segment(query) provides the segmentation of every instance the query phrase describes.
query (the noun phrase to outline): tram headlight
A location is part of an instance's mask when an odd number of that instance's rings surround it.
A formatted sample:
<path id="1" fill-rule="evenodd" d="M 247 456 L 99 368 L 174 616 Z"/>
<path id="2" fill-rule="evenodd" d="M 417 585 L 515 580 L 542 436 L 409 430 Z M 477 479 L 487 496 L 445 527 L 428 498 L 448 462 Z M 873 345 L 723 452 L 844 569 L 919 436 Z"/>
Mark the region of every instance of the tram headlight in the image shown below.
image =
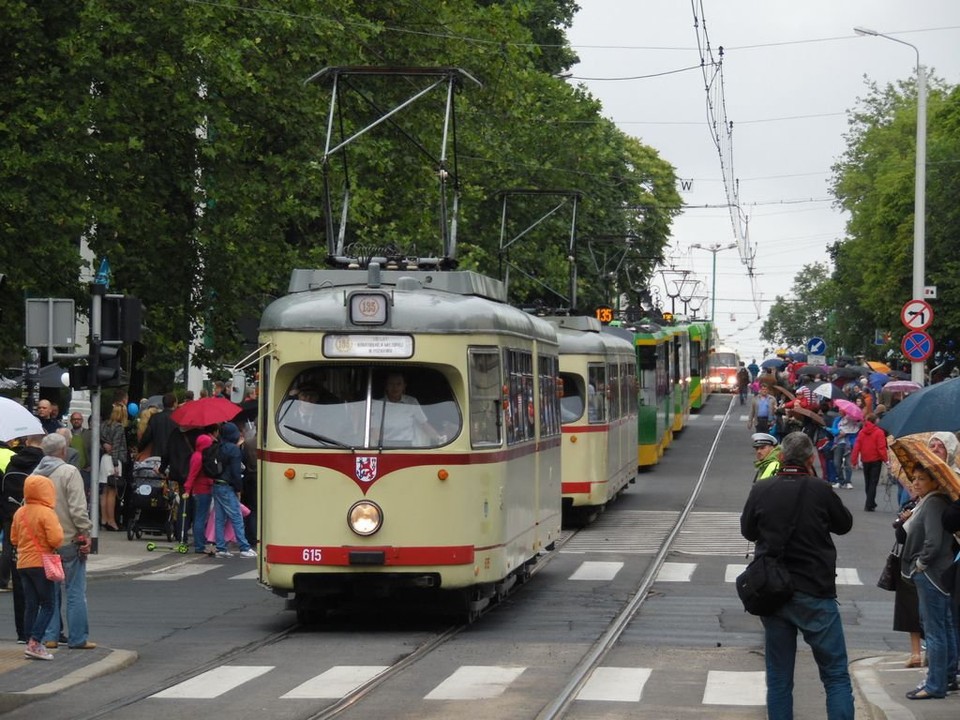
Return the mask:
<path id="1" fill-rule="evenodd" d="M 363 536 L 368 536 L 377 532 L 382 525 L 383 519 L 382 509 L 374 502 L 367 500 L 362 500 L 355 503 L 348 512 L 348 524 L 351 530 L 357 534 Z"/>

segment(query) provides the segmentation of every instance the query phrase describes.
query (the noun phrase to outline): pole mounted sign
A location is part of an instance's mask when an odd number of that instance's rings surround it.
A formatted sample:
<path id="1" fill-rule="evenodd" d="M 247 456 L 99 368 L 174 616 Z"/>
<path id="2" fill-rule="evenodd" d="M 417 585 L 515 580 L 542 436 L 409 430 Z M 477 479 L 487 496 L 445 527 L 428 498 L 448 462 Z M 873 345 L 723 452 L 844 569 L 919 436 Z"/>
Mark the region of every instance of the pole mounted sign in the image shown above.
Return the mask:
<path id="1" fill-rule="evenodd" d="M 932 355 L 934 347 L 934 342 L 930 335 L 921 330 L 906 333 L 901 344 L 901 348 L 904 354 L 913 362 L 924 362 Z"/>
<path id="2" fill-rule="evenodd" d="M 826 342 L 821 338 L 817 337 L 813 337 L 808 340 L 806 347 L 808 352 L 815 355 L 821 355 L 825 354 L 826 348 Z"/>
<path id="3" fill-rule="evenodd" d="M 901 311 L 901 321 L 905 328 L 909 330 L 924 330 L 932 324 L 934 317 L 934 313 L 931 305 L 923 300 L 915 299 L 907 302 L 903 307 Z"/>

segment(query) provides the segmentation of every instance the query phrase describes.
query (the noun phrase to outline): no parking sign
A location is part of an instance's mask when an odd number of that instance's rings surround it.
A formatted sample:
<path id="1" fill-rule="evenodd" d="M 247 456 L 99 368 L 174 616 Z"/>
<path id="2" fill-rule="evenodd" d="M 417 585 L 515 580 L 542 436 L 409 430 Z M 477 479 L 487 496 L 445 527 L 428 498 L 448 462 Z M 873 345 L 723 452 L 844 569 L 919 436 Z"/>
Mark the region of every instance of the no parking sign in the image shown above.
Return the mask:
<path id="1" fill-rule="evenodd" d="M 934 342 L 930 335 L 923 331 L 914 331 L 908 333 L 904 336 L 901 344 L 901 348 L 904 354 L 913 362 L 922 362 L 928 359 L 932 355 L 934 347 Z"/>

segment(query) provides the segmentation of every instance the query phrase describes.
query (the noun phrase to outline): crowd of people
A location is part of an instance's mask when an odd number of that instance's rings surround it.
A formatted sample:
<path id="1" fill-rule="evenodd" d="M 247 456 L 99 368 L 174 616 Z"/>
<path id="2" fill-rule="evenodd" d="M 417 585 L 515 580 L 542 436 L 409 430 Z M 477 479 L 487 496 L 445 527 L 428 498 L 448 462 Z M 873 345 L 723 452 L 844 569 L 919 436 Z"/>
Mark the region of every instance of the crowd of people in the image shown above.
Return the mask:
<path id="1" fill-rule="evenodd" d="M 17 641 L 25 645 L 25 658 L 52 661 L 56 647 L 85 650 L 97 647 L 89 638 L 86 592 L 86 558 L 91 549 L 93 502 L 99 512 L 100 530 L 115 531 L 131 527 L 131 510 L 124 501 L 135 465 L 146 460 L 154 461 L 182 522 L 176 523 L 177 539 L 186 544 L 192 527 L 195 552 L 231 558 L 228 542 L 236 542 L 241 557 L 255 557 L 256 464 L 250 456 L 256 443 L 243 447 L 255 431 L 252 421 L 243 424 L 245 432 L 229 421 L 197 428 L 178 425 L 172 416 L 179 403 L 171 392 L 154 404 L 145 398 L 139 405 L 129 403 L 125 392 L 119 390 L 100 424 L 100 453 L 93 452 L 91 432 L 80 413 L 71 413 L 68 427 L 62 427 L 56 402 L 40 400 L 36 415 L 45 434 L 28 435 L 0 443 L 0 516 L 3 540 L 0 558 L 0 592 L 12 592 Z M 55 554 L 63 567 L 63 580 L 51 580 L 45 563 Z M 203 459 L 203 449 L 216 446 L 219 472 L 212 474 Z M 214 393 L 227 398 L 230 389 L 219 383 Z M 256 399 L 255 388 L 246 398 Z"/>
<path id="2" fill-rule="evenodd" d="M 879 378 L 848 378 L 809 367 L 793 373 L 786 362 L 780 371 L 771 367 L 754 379 L 748 420 L 755 457 L 754 483 L 740 520 L 744 537 L 756 542 L 756 555 L 777 552 L 789 571 L 796 592 L 776 613 L 762 619 L 767 640 L 768 708 L 773 716 L 789 717 L 792 706 L 792 673 L 798 631 L 812 648 L 827 695 L 827 718 L 851 718 L 853 711 L 843 634 L 836 602 L 836 551 L 830 535 L 849 533 L 853 520 L 837 490 L 853 488 L 853 471 L 861 467 L 866 512 L 877 510 L 876 493 L 884 467 L 890 468 L 894 454 L 901 468 L 888 476 L 898 489 L 899 510 L 893 524 L 898 562 L 894 604 L 893 630 L 909 633 L 911 651 L 905 667 L 926 669 L 922 682 L 905 693 L 909 700 L 938 699 L 958 689 L 960 630 L 960 470 L 957 459 L 960 442 L 954 432 L 938 431 L 907 439 L 890 438 L 877 424 L 878 417 L 903 398 L 884 390 Z"/>

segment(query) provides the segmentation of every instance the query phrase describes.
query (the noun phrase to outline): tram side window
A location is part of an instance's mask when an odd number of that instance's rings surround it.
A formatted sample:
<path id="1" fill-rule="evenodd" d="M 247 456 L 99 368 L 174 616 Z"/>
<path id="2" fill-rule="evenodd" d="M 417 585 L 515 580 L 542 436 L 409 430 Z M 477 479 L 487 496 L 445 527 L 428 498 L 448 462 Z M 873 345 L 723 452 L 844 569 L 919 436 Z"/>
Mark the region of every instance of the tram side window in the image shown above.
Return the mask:
<path id="1" fill-rule="evenodd" d="M 501 405 L 502 399 L 500 354 L 497 348 L 470 348 L 469 353 L 469 372 L 470 394 L 469 417 L 470 421 L 471 441 L 474 447 L 501 445 Z"/>
<path id="2" fill-rule="evenodd" d="M 531 351 L 504 350 L 504 364 L 507 377 L 508 403 L 506 421 L 506 434 L 508 445 L 534 439 L 535 435 L 533 361 Z"/>
<path id="3" fill-rule="evenodd" d="M 560 394 L 558 384 L 558 358 L 549 356 L 542 356 L 538 358 L 539 367 L 541 437 L 557 436 L 561 431 L 560 415 Z"/>
<path id="4" fill-rule="evenodd" d="M 608 364 L 607 372 L 608 386 L 608 415 L 610 420 L 616 420 L 621 416 L 619 367 L 616 363 Z"/>
<path id="5" fill-rule="evenodd" d="M 607 416 L 605 399 L 607 394 L 606 369 L 604 365 L 589 365 L 588 372 L 587 403 L 589 422 L 604 422 Z"/>
<path id="6" fill-rule="evenodd" d="M 630 415 L 637 413 L 639 388 L 636 367 L 634 363 L 631 362 L 623 366 L 623 385 L 625 393 L 624 406 L 625 414 Z"/>
<path id="7" fill-rule="evenodd" d="M 562 421 L 566 423 L 578 420 L 583 415 L 585 389 L 582 376 L 569 373 L 562 373 L 560 377 L 563 391 L 561 402 Z"/>

